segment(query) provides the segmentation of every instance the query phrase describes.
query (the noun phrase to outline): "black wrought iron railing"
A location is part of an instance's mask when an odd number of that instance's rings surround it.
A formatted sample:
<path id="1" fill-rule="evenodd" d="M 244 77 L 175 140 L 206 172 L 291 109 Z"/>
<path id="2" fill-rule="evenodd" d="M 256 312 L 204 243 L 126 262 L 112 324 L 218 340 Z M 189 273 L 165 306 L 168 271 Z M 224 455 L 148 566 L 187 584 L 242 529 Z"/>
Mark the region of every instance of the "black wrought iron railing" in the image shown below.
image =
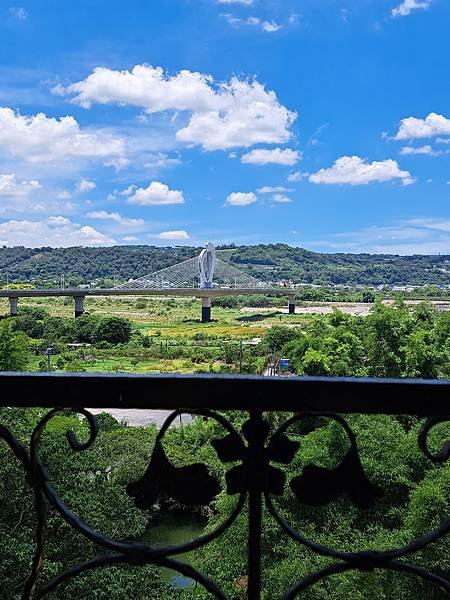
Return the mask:
<path id="1" fill-rule="evenodd" d="M 219 600 L 227 597 L 210 577 L 176 557 L 184 551 L 204 547 L 226 532 L 240 514 L 248 515 L 248 556 L 245 590 L 247 598 L 256 600 L 261 597 L 261 544 L 262 514 L 265 509 L 288 537 L 329 561 L 326 566 L 295 582 L 284 593 L 284 598 L 308 597 L 308 590 L 316 583 L 338 573 L 384 569 L 416 576 L 434 584 L 442 595 L 450 594 L 450 580 L 414 563 L 414 554 L 450 532 L 450 517 L 431 531 L 395 549 L 346 552 L 308 539 L 287 522 L 274 501 L 288 485 L 302 504 L 321 505 L 345 492 L 358 507 L 367 508 L 381 492 L 366 476 L 360 459 L 356 436 L 343 415 L 362 414 L 410 415 L 424 419 L 417 442 L 429 460 L 439 463 L 450 458 L 450 441 L 445 442 L 440 451 L 433 454 L 428 445 L 428 434 L 436 424 L 450 420 L 450 381 L 307 378 L 275 378 L 216 376 L 168 376 L 0 373 L 0 407 L 41 407 L 50 409 L 35 427 L 28 446 L 19 442 L 13 431 L 0 424 L 0 434 L 24 469 L 33 492 L 36 515 L 35 550 L 28 578 L 23 586 L 22 599 L 42 598 L 66 582 L 90 570 L 108 565 L 153 565 L 170 568 L 194 580 Z M 237 497 L 234 511 L 214 530 L 180 546 L 154 547 L 150 543 L 111 538 L 92 528 L 70 510 L 53 486 L 40 454 L 40 438 L 51 419 L 60 411 L 69 411 L 87 419 L 90 434 L 87 442 L 80 442 L 71 430 L 66 434 L 72 450 L 82 451 L 96 443 L 97 421 L 86 408 L 174 409 L 158 433 L 148 468 L 140 478 L 128 485 L 127 491 L 139 508 L 149 508 L 157 499 L 159 491 L 165 486 L 182 505 L 205 505 L 219 493 L 220 485 L 201 463 L 185 467 L 182 475 L 175 473 L 161 443 L 170 425 L 182 412 L 214 419 L 226 433 L 212 444 L 220 460 L 226 467 L 226 493 Z M 299 450 L 299 441 L 289 436 L 289 428 L 310 416 L 327 417 L 337 422 L 348 438 L 348 451 L 335 469 L 329 470 L 313 465 L 306 465 L 301 474 L 282 471 L 278 465 L 289 465 Z M 99 557 L 76 565 L 42 585 L 41 572 L 45 557 L 46 510 L 49 506 L 56 510 L 65 522 L 100 548 Z M 239 431 L 222 411 L 244 411 L 248 416 Z M 268 417 L 279 410 L 289 414 L 282 423 L 271 429 Z"/>

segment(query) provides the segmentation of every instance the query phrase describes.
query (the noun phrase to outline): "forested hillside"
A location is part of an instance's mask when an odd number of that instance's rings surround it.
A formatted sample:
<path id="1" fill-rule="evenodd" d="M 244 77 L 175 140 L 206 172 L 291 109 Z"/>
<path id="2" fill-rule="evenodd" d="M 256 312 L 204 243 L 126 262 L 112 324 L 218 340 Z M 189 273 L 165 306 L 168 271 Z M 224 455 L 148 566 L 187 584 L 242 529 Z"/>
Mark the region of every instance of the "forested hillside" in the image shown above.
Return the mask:
<path id="1" fill-rule="evenodd" d="M 218 247 L 220 257 L 260 279 L 269 282 L 275 282 L 284 279 L 292 279 L 295 283 L 366 285 L 422 285 L 427 284 L 450 285 L 450 255 L 419 255 L 409 256 L 354 254 L 332 254 L 318 253 L 282 244 L 232 247 Z M 115 277 L 118 282 L 139 277 L 195 256 L 201 249 L 192 247 L 116 246 L 101 248 L 83 247 L 30 249 L 22 247 L 0 248 L 0 284 L 4 285 L 8 276 L 9 282 L 28 282 L 40 285 L 51 285 L 59 281 L 61 274 L 65 275 L 67 286 L 99 280 L 104 284 Z"/>

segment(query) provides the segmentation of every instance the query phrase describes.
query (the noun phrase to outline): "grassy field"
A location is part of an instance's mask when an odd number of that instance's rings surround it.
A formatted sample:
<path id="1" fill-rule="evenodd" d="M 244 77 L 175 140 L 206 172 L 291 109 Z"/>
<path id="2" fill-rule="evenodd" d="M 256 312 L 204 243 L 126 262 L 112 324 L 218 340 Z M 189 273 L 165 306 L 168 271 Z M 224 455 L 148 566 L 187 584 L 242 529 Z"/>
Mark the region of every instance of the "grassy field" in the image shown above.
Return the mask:
<path id="1" fill-rule="evenodd" d="M 135 333 L 139 333 L 148 338 L 150 347 L 146 349 L 130 345 L 109 349 L 90 348 L 69 350 L 69 348 L 50 358 L 53 370 L 66 370 L 96 372 L 161 373 L 224 372 L 227 368 L 235 372 L 239 369 L 238 349 L 240 340 L 247 342 L 255 338 L 261 338 L 272 325 L 286 324 L 294 327 L 313 317 L 305 315 L 288 315 L 287 310 L 248 308 L 232 309 L 212 306 L 213 321 L 205 324 L 200 323 L 201 302 L 195 299 L 169 298 L 98 297 L 85 299 L 85 312 L 93 315 L 125 317 L 131 321 Z M 73 300 L 61 298 L 19 299 L 19 309 L 28 306 L 44 308 L 51 316 L 73 319 Z M 46 369 L 46 358 L 43 354 L 43 345 L 41 339 L 31 348 L 28 366 L 29 371 Z M 223 358 L 225 345 L 229 347 L 233 358 L 224 362 Z M 0 307 L 0 314 L 8 314 L 8 303 L 4 301 Z M 244 359 L 252 354 L 252 347 L 245 345 Z"/>
<path id="2" fill-rule="evenodd" d="M 200 333 L 213 337 L 243 339 L 261 336 L 270 327 L 275 324 L 286 324 L 299 325 L 307 318 L 304 314 L 288 315 L 287 309 L 280 312 L 276 309 L 244 308 L 240 309 L 212 307 L 213 322 L 205 324 L 200 323 L 201 302 L 195 299 L 171 298 L 93 297 L 85 300 L 85 309 L 87 313 L 104 316 L 117 316 L 129 318 L 143 334 L 170 338 L 187 337 L 194 337 Z M 38 306 L 46 309 L 51 315 L 68 318 L 73 317 L 73 300 L 61 298 L 39 298 L 27 299 L 19 299 L 19 312 L 21 306 Z M 0 306 L 0 314 L 8 314 L 9 306 L 5 299 Z"/>

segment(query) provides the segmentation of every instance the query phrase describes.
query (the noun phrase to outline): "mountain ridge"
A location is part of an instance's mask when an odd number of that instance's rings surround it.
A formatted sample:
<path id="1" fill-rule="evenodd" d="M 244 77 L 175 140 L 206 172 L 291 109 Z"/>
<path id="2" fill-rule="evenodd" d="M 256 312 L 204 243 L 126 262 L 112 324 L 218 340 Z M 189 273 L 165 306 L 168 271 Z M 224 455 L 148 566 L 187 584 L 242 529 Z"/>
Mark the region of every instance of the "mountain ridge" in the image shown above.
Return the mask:
<path id="1" fill-rule="evenodd" d="M 281 280 L 292 280 L 296 283 L 331 285 L 450 285 L 450 255 L 412 255 L 408 256 L 381 254 L 322 253 L 283 244 L 261 244 L 248 246 L 218 246 L 217 251 L 221 258 L 263 281 L 276 283 Z M 174 246 L 160 247 L 148 245 L 125 245 L 108 247 L 28 248 L 21 246 L 0 248 L 0 282 L 3 286 L 6 281 L 50 285 L 55 282 L 59 282 L 60 276 L 64 274 L 67 286 L 114 279 L 118 282 L 140 277 L 180 262 L 198 254 L 201 248 L 193 246 Z"/>

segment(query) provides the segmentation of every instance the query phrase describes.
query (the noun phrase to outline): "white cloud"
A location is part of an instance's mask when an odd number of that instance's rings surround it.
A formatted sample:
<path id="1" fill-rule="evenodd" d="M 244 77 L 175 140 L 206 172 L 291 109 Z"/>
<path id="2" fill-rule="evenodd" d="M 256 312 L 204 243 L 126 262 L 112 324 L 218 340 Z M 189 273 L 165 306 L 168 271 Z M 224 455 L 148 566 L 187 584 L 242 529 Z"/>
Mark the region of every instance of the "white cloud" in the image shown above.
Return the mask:
<path id="1" fill-rule="evenodd" d="M 232 14 L 228 13 L 222 13 L 221 16 L 230 24 L 236 26 L 246 25 L 249 26 L 255 26 L 259 28 L 263 31 L 269 33 L 273 33 L 279 31 L 283 26 L 272 20 L 271 21 L 265 20 L 260 19 L 259 17 L 251 16 L 245 19 L 242 19 Z"/>
<path id="2" fill-rule="evenodd" d="M 120 195 L 125 196 L 131 196 L 137 188 L 137 186 L 133 184 L 131 184 L 125 189 L 121 192 L 120 191 Z"/>
<path id="3" fill-rule="evenodd" d="M 169 240 L 188 240 L 190 236 L 188 234 L 185 230 L 173 230 L 169 231 L 164 231 L 160 233 L 156 236 L 160 239 Z"/>
<path id="4" fill-rule="evenodd" d="M 258 189 L 257 192 L 262 194 L 279 193 L 283 193 L 295 191 L 293 189 L 287 188 L 283 186 L 262 186 L 264 187 Z"/>
<path id="5" fill-rule="evenodd" d="M 5 174 L 0 176 L 0 197 L 18 197 L 27 196 L 31 193 L 41 188 L 40 183 L 36 180 L 17 182 L 15 174 Z"/>
<path id="6" fill-rule="evenodd" d="M 71 115 L 59 119 L 47 117 L 44 113 L 39 113 L 33 116 L 23 116 L 9 108 L 0 107 L 0 150 L 29 162 L 36 163 L 41 163 L 66 160 L 76 158 L 100 159 L 104 160 L 111 157 L 121 157 L 125 151 L 123 140 L 101 131 L 89 131 L 81 130 L 76 120 Z"/>
<path id="7" fill-rule="evenodd" d="M 66 200 L 72 198 L 72 193 L 67 190 L 63 189 L 56 191 L 56 197 L 59 199 Z"/>
<path id="8" fill-rule="evenodd" d="M 382 182 L 396 179 L 400 179 L 404 185 L 412 184 L 414 180 L 409 172 L 400 170 L 397 161 L 391 159 L 369 163 L 356 156 L 344 156 L 336 160 L 331 168 L 319 170 L 317 173 L 310 175 L 309 181 L 316 184 L 340 184 L 361 185 L 373 182 Z"/>
<path id="9" fill-rule="evenodd" d="M 391 13 L 393 17 L 406 16 L 410 14 L 413 10 L 420 9 L 428 9 L 431 4 L 431 0 L 403 0 L 403 2 L 397 7 L 393 9 Z"/>
<path id="10" fill-rule="evenodd" d="M 83 179 L 81 179 L 78 183 L 76 187 L 77 192 L 81 193 L 94 190 L 96 186 L 95 182 L 89 180 Z"/>
<path id="11" fill-rule="evenodd" d="M 441 151 L 434 151 L 430 145 L 425 145 L 419 147 L 405 146 L 400 150 L 400 154 L 405 155 L 425 155 L 438 156 L 444 153 Z"/>
<path id="12" fill-rule="evenodd" d="M 436 140 L 437 143 L 442 144 L 450 144 L 450 138 L 442 138 L 438 137 Z"/>
<path id="13" fill-rule="evenodd" d="M 281 25 L 273 21 L 262 21 L 261 25 L 263 30 L 266 32 L 270 33 L 275 32 L 281 29 L 282 27 Z"/>
<path id="14" fill-rule="evenodd" d="M 445 135 L 450 135 L 450 120 L 443 116 L 435 113 L 430 113 L 425 119 L 421 119 L 413 117 L 406 118 L 401 120 L 399 129 L 394 138 L 396 140 L 406 140 L 426 138 Z"/>
<path id="15" fill-rule="evenodd" d="M 144 167 L 151 170 L 156 170 L 173 167 L 182 164 L 181 158 L 177 157 L 170 157 L 164 153 L 157 153 L 153 154 L 146 155 L 146 160 L 143 164 Z"/>
<path id="16" fill-rule="evenodd" d="M 65 87 L 59 86 L 53 89 L 54 93 L 73 95 L 72 101 L 88 109 L 94 103 L 107 104 L 130 105 L 142 108 L 149 113 L 168 111 L 189 111 L 191 114 L 187 125 L 177 131 L 176 138 L 183 143 L 202 146 L 206 150 L 230 149 L 234 147 L 248 147 L 258 143 L 284 143 L 293 136 L 289 130 L 297 115 L 281 105 L 274 91 L 268 91 L 257 80 L 241 80 L 234 76 L 229 82 L 215 82 L 212 77 L 201 73 L 182 70 L 172 76 L 164 72 L 163 68 L 137 64 L 131 71 L 117 71 L 106 68 L 96 68 L 86 79 Z"/>
<path id="17" fill-rule="evenodd" d="M 254 0 L 217 0 L 215 1 L 219 4 L 240 4 L 248 6 L 252 5 L 254 2 Z"/>
<path id="18" fill-rule="evenodd" d="M 109 238 L 90 226 L 81 226 L 62 216 L 52 216 L 40 221 L 20 220 L 11 220 L 6 222 L 0 223 L 0 245 L 13 246 L 23 245 L 29 247 L 51 246 L 56 247 L 87 246 L 100 246 L 113 245 L 116 241 Z"/>
<path id="19" fill-rule="evenodd" d="M 245 164 L 263 165 L 270 164 L 275 164 L 292 166 L 298 162 L 302 157 L 300 152 L 289 149 L 284 149 L 276 148 L 274 149 L 255 149 L 245 154 L 241 158 L 241 162 Z"/>
<path id="20" fill-rule="evenodd" d="M 293 172 L 288 175 L 287 180 L 290 182 L 297 182 L 301 181 L 304 177 L 308 176 L 308 173 L 303 173 L 300 171 L 295 171 L 297 172 Z"/>
<path id="21" fill-rule="evenodd" d="M 134 236 L 124 236 L 123 238 L 122 236 L 122 241 L 129 242 L 139 241 L 138 240 L 138 238 Z"/>
<path id="22" fill-rule="evenodd" d="M 128 218 L 123 216 L 116 212 L 108 212 L 104 210 L 100 210 L 98 211 L 93 211 L 88 213 L 87 216 L 94 219 L 105 220 L 112 220 L 123 226 L 139 226 L 144 224 L 144 220 L 142 219 Z"/>
<path id="23" fill-rule="evenodd" d="M 226 204 L 236 206 L 246 206 L 255 203 L 257 199 L 256 195 L 252 192 L 244 193 L 246 192 L 234 192 L 229 194 L 227 198 Z"/>
<path id="24" fill-rule="evenodd" d="M 178 190 L 170 190 L 168 186 L 160 182 L 152 181 L 147 188 L 137 188 L 131 196 L 129 197 L 128 202 L 141 205 L 159 205 L 182 204 L 184 203 L 184 199 L 183 192 Z"/>
<path id="25" fill-rule="evenodd" d="M 12 7 L 10 8 L 9 9 L 9 14 L 13 16 L 15 18 L 19 20 L 26 20 L 28 17 L 28 13 L 25 8 L 21 7 Z"/>
<path id="26" fill-rule="evenodd" d="M 272 199 L 274 202 L 281 203 L 288 203 L 292 202 L 291 198 L 290 198 L 283 194 L 279 193 L 272 195 Z"/>

